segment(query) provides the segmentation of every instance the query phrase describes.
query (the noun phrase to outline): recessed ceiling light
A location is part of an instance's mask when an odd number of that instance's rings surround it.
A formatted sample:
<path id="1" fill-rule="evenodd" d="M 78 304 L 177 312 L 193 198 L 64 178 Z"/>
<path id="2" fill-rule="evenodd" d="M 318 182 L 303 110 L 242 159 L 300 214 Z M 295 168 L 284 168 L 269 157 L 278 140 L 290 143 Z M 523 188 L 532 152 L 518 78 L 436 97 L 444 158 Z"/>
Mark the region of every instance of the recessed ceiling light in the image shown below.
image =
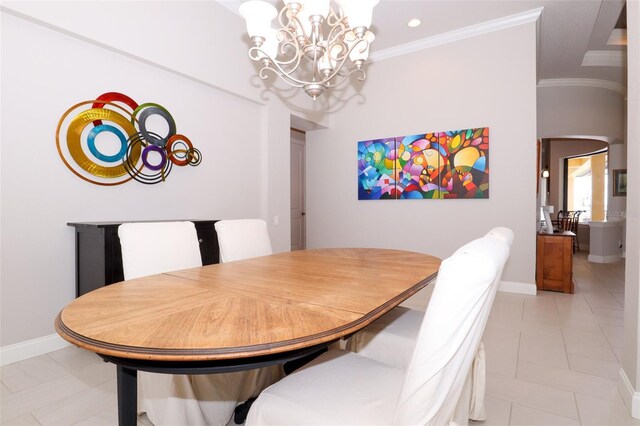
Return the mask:
<path id="1" fill-rule="evenodd" d="M 417 27 L 421 25 L 421 21 L 419 19 L 415 19 L 415 18 L 409 21 L 407 25 L 412 28 L 413 28 Z"/>

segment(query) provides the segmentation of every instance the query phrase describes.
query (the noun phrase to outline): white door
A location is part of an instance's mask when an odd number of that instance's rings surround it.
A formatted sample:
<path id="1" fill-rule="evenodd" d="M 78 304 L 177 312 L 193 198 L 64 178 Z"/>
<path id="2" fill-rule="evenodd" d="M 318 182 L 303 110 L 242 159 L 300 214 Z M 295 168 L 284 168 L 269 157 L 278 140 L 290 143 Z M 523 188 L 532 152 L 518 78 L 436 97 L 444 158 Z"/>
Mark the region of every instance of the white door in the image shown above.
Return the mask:
<path id="1" fill-rule="evenodd" d="M 290 178 L 291 219 L 291 250 L 298 250 L 305 249 L 306 245 L 305 226 L 305 133 L 297 130 L 291 129 Z"/>

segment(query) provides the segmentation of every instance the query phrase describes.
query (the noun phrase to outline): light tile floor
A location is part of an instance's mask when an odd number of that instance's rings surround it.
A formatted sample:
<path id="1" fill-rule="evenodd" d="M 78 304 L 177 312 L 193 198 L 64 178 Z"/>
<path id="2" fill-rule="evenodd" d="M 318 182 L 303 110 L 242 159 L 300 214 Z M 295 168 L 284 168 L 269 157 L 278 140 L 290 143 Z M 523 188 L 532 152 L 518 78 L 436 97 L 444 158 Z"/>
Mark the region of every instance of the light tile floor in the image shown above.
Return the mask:
<path id="1" fill-rule="evenodd" d="M 487 351 L 487 421 L 476 425 L 640 425 L 640 421 L 631 418 L 617 390 L 617 384 L 623 338 L 624 262 L 606 265 L 587 263 L 585 254 L 577 254 L 574 261 L 575 295 L 541 292 L 535 297 L 498 292 L 486 330 L 484 340 Z M 117 424 L 115 367 L 100 360 L 96 355 L 73 347 L 2 367 L 0 425 L 77 425 L 92 426 Z M 143 415 L 138 421 L 139 426 L 152 425 Z"/>
<path id="2" fill-rule="evenodd" d="M 483 425 L 640 425 L 640 421 L 631 418 L 617 389 L 618 376 L 623 345 L 624 263 L 598 264 L 587 262 L 585 252 L 574 256 L 575 295 L 540 291 L 536 297 L 501 293 L 497 295 L 484 336 L 487 353 L 487 419 Z"/>

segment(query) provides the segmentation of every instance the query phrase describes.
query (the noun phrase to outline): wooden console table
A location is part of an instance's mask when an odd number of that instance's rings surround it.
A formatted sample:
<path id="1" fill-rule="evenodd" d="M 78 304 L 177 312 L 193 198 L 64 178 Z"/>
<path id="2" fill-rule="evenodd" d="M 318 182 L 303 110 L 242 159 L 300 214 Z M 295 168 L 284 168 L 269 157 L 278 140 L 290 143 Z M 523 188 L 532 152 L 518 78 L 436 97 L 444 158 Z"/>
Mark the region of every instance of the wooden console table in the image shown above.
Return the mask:
<path id="1" fill-rule="evenodd" d="M 118 235 L 118 226 L 125 222 L 84 222 L 66 224 L 75 228 L 75 261 L 76 283 L 76 297 L 113 283 L 124 281 L 120 241 Z M 203 265 L 219 263 L 219 249 L 217 235 L 214 225 L 218 220 L 188 220 L 194 223 L 200 244 L 200 248 Z"/>
<path id="2" fill-rule="evenodd" d="M 566 231 L 564 232 L 551 234 L 541 233 L 537 234 L 536 273 L 536 284 L 538 290 L 546 290 L 570 293 L 574 293 L 574 286 L 572 278 L 573 242 L 575 235 L 573 232 Z"/>

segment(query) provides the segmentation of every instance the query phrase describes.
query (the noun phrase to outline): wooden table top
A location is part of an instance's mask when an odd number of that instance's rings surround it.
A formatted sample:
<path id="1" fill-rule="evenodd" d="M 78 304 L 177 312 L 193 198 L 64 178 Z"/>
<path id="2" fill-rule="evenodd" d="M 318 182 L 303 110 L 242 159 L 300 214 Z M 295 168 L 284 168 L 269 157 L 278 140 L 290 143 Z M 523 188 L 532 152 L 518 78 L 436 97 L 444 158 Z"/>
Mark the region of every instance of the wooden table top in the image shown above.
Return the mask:
<path id="1" fill-rule="evenodd" d="M 385 313 L 424 287 L 436 276 L 441 260 L 428 255 L 404 251 L 379 249 L 318 249 L 290 252 L 150 276 L 113 284 L 86 294 L 75 300 L 62 310 L 55 321 L 56 331 L 66 340 L 78 346 L 100 354 L 132 359 L 176 361 L 221 360 L 275 354 L 328 342 L 357 331 Z"/>

